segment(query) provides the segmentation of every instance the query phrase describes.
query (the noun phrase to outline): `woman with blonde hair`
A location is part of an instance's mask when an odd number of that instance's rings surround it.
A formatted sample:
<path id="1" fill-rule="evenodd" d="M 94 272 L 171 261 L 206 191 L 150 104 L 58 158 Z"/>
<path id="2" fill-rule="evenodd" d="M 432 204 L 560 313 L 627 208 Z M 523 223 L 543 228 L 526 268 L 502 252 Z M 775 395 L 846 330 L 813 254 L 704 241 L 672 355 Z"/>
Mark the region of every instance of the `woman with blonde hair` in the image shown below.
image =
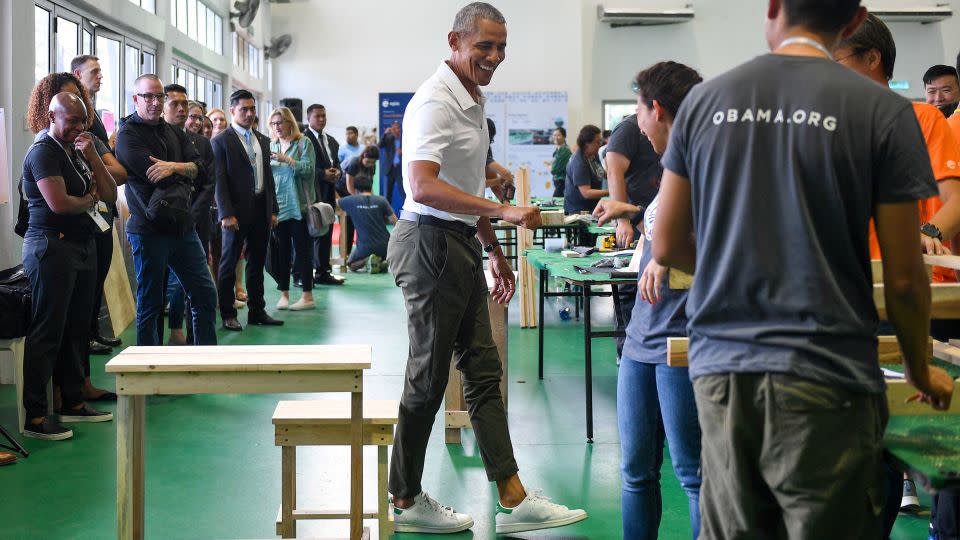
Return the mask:
<path id="1" fill-rule="evenodd" d="M 226 114 L 222 109 L 217 108 L 213 108 L 208 111 L 207 116 L 211 121 L 213 126 L 212 134 L 211 138 L 217 136 L 222 131 L 226 129 L 229 125 Z"/>
<path id="2" fill-rule="evenodd" d="M 303 136 L 291 111 L 284 106 L 273 110 L 268 120 L 271 133 L 270 155 L 279 209 L 277 226 L 274 232 L 278 235 L 280 249 L 278 286 L 281 296 L 276 309 L 304 310 L 315 308 L 312 292 L 312 244 L 306 221 L 309 208 L 317 199 L 315 184 L 315 155 L 313 146 L 309 139 Z M 291 244 L 295 249 L 297 270 L 302 277 L 303 295 L 296 303 L 290 304 L 289 297 L 291 261 Z"/>

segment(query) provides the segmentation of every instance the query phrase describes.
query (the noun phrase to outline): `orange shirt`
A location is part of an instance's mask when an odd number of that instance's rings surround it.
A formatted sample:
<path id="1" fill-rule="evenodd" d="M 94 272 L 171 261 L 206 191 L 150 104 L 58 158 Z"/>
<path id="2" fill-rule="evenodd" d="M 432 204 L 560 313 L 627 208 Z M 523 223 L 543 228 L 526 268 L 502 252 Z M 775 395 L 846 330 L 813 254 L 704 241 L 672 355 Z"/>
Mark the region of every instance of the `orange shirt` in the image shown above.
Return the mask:
<path id="1" fill-rule="evenodd" d="M 935 179 L 939 182 L 953 178 L 960 178 L 960 147 L 954 134 L 960 134 L 960 116 L 954 114 L 948 123 L 939 109 L 926 103 L 913 103 L 915 113 L 926 143 Z M 920 218 L 921 224 L 929 221 L 943 205 L 939 195 L 919 202 Z M 956 282 L 957 280 L 953 270 L 940 267 L 933 267 L 933 282 Z M 874 227 L 871 223 L 870 234 L 870 251 L 872 259 L 880 259 L 880 251 Z M 944 240 L 944 245 L 949 248 L 949 242 Z"/>

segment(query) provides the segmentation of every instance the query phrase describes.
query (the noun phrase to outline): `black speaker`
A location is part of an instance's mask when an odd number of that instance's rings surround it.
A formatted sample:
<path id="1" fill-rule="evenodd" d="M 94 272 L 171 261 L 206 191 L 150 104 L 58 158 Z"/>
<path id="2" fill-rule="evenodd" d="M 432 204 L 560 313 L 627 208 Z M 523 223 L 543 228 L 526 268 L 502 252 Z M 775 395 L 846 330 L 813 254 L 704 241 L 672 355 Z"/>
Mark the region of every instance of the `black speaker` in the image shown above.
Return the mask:
<path id="1" fill-rule="evenodd" d="M 281 106 L 286 107 L 290 109 L 297 122 L 302 123 L 303 121 L 303 100 L 299 98 L 282 98 L 279 102 Z"/>

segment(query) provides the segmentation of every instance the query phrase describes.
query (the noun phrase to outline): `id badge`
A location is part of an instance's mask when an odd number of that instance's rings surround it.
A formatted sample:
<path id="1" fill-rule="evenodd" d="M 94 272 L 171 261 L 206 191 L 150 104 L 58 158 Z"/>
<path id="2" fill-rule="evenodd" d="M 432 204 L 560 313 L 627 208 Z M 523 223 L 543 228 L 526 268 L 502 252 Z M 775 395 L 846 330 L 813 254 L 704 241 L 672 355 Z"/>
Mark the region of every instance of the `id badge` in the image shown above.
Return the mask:
<path id="1" fill-rule="evenodd" d="M 111 227 L 98 211 L 101 205 L 106 205 L 101 201 L 99 201 L 96 208 L 87 210 L 87 213 L 98 227 L 101 232 L 106 232 Z"/>

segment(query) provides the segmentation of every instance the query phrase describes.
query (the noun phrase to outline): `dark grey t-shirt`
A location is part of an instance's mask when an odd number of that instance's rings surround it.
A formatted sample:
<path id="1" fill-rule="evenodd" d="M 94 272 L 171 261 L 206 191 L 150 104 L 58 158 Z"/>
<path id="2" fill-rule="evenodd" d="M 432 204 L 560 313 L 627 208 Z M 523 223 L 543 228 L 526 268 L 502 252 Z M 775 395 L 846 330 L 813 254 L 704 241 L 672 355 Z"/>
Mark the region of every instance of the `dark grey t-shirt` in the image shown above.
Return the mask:
<path id="1" fill-rule="evenodd" d="M 611 136 L 605 151 L 618 153 L 629 160 L 630 164 L 625 174 L 628 202 L 641 207 L 646 207 L 653 199 L 657 193 L 662 172 L 660 164 L 660 157 L 654 150 L 648 138 L 640 131 L 635 114 L 627 117 L 618 124 Z"/>
<path id="2" fill-rule="evenodd" d="M 360 258 L 375 254 L 385 258 L 387 245 L 389 241 L 389 233 L 386 227 L 388 220 L 393 213 L 390 203 L 384 197 L 373 195 L 354 195 L 341 198 L 339 202 L 340 207 L 349 215 L 357 230 L 357 245 L 352 257 Z"/>
<path id="3" fill-rule="evenodd" d="M 693 89 L 678 113 L 662 166 L 690 179 L 698 271 L 688 298 L 691 377 L 730 372 L 748 373 L 769 372 L 786 373 L 859 391 L 880 392 L 885 388 L 877 360 L 876 335 L 878 316 L 874 305 L 867 230 L 877 204 L 915 201 L 938 193 L 923 138 L 910 102 L 828 59 L 766 55 L 755 59 Z"/>

